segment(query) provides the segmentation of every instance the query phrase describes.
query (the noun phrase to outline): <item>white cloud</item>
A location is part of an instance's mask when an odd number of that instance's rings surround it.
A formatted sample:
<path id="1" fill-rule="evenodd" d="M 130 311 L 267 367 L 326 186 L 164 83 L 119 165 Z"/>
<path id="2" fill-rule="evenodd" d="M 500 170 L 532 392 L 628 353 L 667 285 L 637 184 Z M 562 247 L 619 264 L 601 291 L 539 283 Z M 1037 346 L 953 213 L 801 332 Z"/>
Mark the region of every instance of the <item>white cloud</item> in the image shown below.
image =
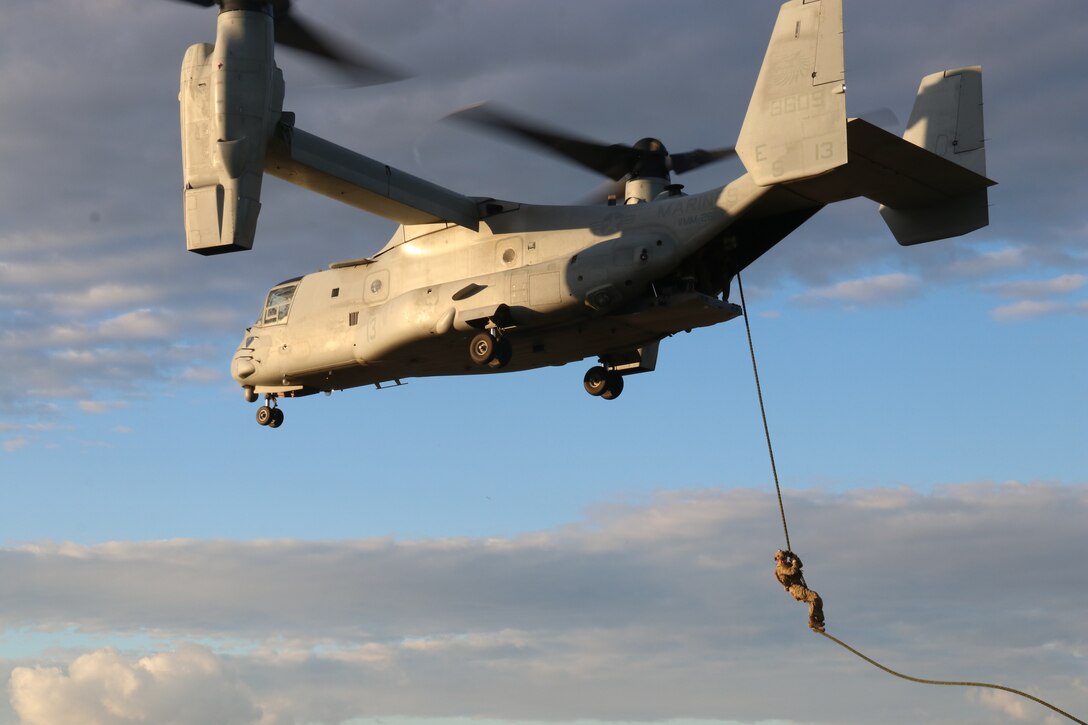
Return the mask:
<path id="1" fill-rule="evenodd" d="M 124 282 L 109 282 L 95 285 L 80 291 L 51 294 L 51 301 L 59 309 L 69 313 L 82 314 L 88 311 L 96 311 L 123 308 L 140 307 L 159 300 L 164 290 L 150 285 Z"/>
<path id="2" fill-rule="evenodd" d="M 119 244 L 119 228 L 88 233 L 85 229 L 61 231 L 58 227 L 28 227 L 0 235 L 0 241 L 8 257 L 0 265 L 0 280 L 6 289 L 16 289 L 28 293 L 41 292 L 39 299 L 53 306 L 89 305 L 96 310 L 139 306 L 133 302 L 139 299 L 156 299 L 172 287 L 167 284 L 171 253 L 158 246 L 138 246 L 131 243 Z M 65 309 L 69 315 L 81 310 Z M 149 285 L 152 278 L 161 284 Z M 44 249 L 57 254 L 41 254 Z"/>
<path id="3" fill-rule="evenodd" d="M 1031 300 L 1024 300 L 1011 304 L 998 307 L 992 310 L 991 314 L 994 319 L 1001 321 L 1023 320 L 1036 318 L 1069 310 L 1069 306 L 1060 303 Z"/>
<path id="4" fill-rule="evenodd" d="M 262 717 L 249 692 L 233 675 L 224 671 L 217 657 L 208 649 L 194 645 L 185 645 L 173 652 L 165 652 L 133 661 L 108 648 L 79 656 L 64 670 L 58 667 L 16 667 L 10 677 L 11 704 L 23 725 L 57 725 L 61 723 L 104 725 L 131 725 L 135 723 L 158 723 L 174 725 L 205 725 L 212 723 L 227 725 L 256 724 Z"/>
<path id="5" fill-rule="evenodd" d="M 1002 296 L 1020 299 L 1046 297 L 1067 294 L 1077 290 L 1088 284 L 1088 276 L 1077 274 L 1066 274 L 1044 280 L 1037 280 L 1009 282 L 987 285 L 984 289 Z"/>
<path id="6" fill-rule="evenodd" d="M 1088 284 L 1088 276 L 1077 274 L 1066 274 L 1049 279 L 1000 283 L 986 286 L 984 290 L 1006 297 L 1021 298 L 1016 302 L 994 308 L 990 313 L 993 318 L 1000 321 L 1018 321 L 1065 313 L 1082 314 L 1088 311 L 1088 299 L 1069 302 L 1039 299 L 1069 294 L 1076 291 Z"/>
<path id="7" fill-rule="evenodd" d="M 174 335 L 176 317 L 173 313 L 166 311 L 146 309 L 138 309 L 103 321 L 99 328 L 101 335 L 109 339 L 125 340 L 130 339 L 144 340 L 149 339 L 161 339 L 170 337 Z"/>
<path id="8" fill-rule="evenodd" d="M 101 414 L 112 410 L 123 409 L 128 406 L 127 401 L 102 401 L 84 400 L 79 402 L 79 407 L 83 412 L 91 414 Z"/>
<path id="9" fill-rule="evenodd" d="M 13 452 L 26 446 L 29 442 L 28 437 L 20 435 L 4 440 L 2 444 L 3 449 L 7 452 Z"/>
<path id="10" fill-rule="evenodd" d="M 946 269 L 946 273 L 956 276 L 969 277 L 980 277 L 1000 272 L 1007 272 L 1025 267 L 1030 260 L 1023 247 L 1010 247 L 997 250 L 982 252 L 971 252 L 967 255 L 949 264 Z"/>
<path id="11" fill-rule="evenodd" d="M 201 383 L 213 383 L 223 380 L 225 376 L 225 371 L 221 369 L 205 367 L 190 367 L 185 369 L 181 373 L 181 379 L 186 382 Z"/>
<path id="12" fill-rule="evenodd" d="M 60 348 L 60 356 L 75 362 L 86 361 L 96 346 L 110 345 L 120 343 L 134 343 L 155 342 L 170 338 L 177 334 L 177 316 L 169 312 L 160 310 L 141 309 L 123 313 L 104 319 L 86 323 L 56 323 L 43 330 L 37 329 L 5 333 L 4 342 L 8 349 L 32 351 L 51 348 Z"/>
<path id="13" fill-rule="evenodd" d="M 857 304 L 878 304 L 899 301 L 916 296 L 921 286 L 920 280 L 916 276 L 900 273 L 892 273 L 841 282 L 828 286 L 813 289 L 795 297 L 797 302 L 812 304 L 835 302 Z"/>
<path id="14" fill-rule="evenodd" d="M 1013 720 L 1022 722 L 1027 721 L 1038 722 L 1041 711 L 1030 709 L 1024 699 L 1014 694 L 998 690 L 977 688 L 972 691 L 973 698 L 982 705 Z"/>

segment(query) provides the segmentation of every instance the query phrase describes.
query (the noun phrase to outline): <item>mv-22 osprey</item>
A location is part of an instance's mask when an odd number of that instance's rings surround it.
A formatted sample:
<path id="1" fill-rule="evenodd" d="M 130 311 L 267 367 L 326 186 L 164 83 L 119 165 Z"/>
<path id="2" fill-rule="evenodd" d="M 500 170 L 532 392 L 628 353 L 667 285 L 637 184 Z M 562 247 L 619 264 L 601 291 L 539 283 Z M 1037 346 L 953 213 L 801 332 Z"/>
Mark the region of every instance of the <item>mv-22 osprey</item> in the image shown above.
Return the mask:
<path id="1" fill-rule="evenodd" d="M 660 141 L 645 139 L 634 146 L 594 146 L 576 139 L 559 139 L 485 109 L 474 119 L 542 142 L 625 183 L 621 197 L 603 205 L 547 206 L 461 195 L 302 131 L 282 108 L 284 83 L 273 56 L 273 40 L 285 41 L 288 3 L 220 0 L 216 43 L 191 46 L 183 62 L 180 91 L 187 249 L 205 255 L 251 249 L 258 215 L 262 177 L 265 172 L 401 224 L 387 245 L 373 256 L 331 264 L 329 269 L 282 282 L 269 291 L 258 319 L 245 333 L 230 368 L 250 403 L 264 396 L 257 423 L 277 428 L 284 420 L 277 399 L 401 381 L 405 378 L 521 370 L 598 358 L 583 380 L 588 393 L 610 400 L 620 395 L 626 375 L 654 370 L 660 341 L 676 333 L 731 320 L 742 311 L 727 298 L 732 278 L 828 203 L 864 195 L 880 204 L 880 214 L 901 246 L 965 234 L 988 224 L 982 109 L 981 70 L 972 66 L 924 76 L 903 138 L 846 115 L 841 0 L 790 0 L 781 6 L 735 149 L 747 173 L 722 187 L 687 196 L 669 176 L 726 154 L 706 152 L 668 155 Z"/>

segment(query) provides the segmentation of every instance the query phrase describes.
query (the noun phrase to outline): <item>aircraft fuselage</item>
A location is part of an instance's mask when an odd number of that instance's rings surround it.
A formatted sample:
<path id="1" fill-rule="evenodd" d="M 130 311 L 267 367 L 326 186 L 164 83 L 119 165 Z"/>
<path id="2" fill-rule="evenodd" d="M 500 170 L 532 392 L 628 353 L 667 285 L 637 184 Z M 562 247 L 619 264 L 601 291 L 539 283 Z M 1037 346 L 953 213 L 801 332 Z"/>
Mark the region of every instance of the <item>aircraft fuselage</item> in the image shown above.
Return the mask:
<path id="1" fill-rule="evenodd" d="M 692 196 L 679 195 L 649 203 L 593 207 L 547 207 L 485 200 L 487 214 L 479 231 L 443 224 L 401 226 L 388 245 L 373 258 L 334 264 L 330 269 L 281 283 L 272 290 L 259 320 L 247 331 L 232 364 L 232 375 L 248 392 L 293 395 L 341 389 L 412 377 L 498 371 L 496 367 L 474 364 L 465 351 L 472 336 L 489 329 L 509 340 L 511 356 L 503 371 L 559 365 L 593 356 L 622 356 L 676 332 L 732 319 L 739 309 L 716 297 L 728 280 L 708 282 L 674 275 L 686 260 L 718 236 L 760 190 L 743 177 L 727 187 Z"/>

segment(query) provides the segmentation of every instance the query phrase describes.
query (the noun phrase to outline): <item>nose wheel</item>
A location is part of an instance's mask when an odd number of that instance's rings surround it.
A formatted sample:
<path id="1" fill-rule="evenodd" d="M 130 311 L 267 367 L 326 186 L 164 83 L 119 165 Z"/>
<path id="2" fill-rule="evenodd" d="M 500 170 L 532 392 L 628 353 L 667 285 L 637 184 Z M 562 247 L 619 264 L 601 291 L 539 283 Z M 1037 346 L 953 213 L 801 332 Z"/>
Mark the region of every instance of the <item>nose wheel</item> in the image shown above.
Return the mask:
<path id="1" fill-rule="evenodd" d="M 278 408 L 275 395 L 270 394 L 266 394 L 266 404 L 257 409 L 256 420 L 259 425 L 271 428 L 278 428 L 284 422 L 284 414 L 282 410 Z"/>

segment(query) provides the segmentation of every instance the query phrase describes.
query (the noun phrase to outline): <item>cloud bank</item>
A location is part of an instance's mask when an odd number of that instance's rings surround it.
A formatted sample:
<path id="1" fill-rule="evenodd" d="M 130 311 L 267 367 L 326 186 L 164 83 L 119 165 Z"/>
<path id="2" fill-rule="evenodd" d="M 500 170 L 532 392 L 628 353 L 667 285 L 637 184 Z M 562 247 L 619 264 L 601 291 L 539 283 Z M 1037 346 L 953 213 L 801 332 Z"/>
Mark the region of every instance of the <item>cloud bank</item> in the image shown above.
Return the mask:
<path id="1" fill-rule="evenodd" d="M 841 303 L 847 305 L 869 305 L 899 302 L 918 295 L 921 289 L 921 282 L 916 276 L 900 273 L 892 273 L 839 282 L 832 285 L 814 288 L 796 297 L 796 301 L 805 304 Z"/>
<path id="2" fill-rule="evenodd" d="M 156 723 L 175 725 L 241 725 L 257 722 L 261 711 L 252 703 L 251 696 L 235 677 L 223 671 L 221 661 L 207 648 L 185 645 L 174 651 L 141 658 L 133 662 L 108 649 L 95 651 L 76 658 L 65 671 L 57 667 L 18 667 L 11 674 L 11 703 L 24 725 L 56 725 L 60 723 Z"/>
<path id="3" fill-rule="evenodd" d="M 130 713 L 157 713 L 181 691 L 213 693 L 226 722 L 341 722 L 354 717 L 485 717 L 524 720 L 719 718 L 750 722 L 776 718 L 801 722 L 980 722 L 1009 706 L 1003 699 L 946 690 L 920 695 L 807 632 L 805 611 L 773 581 L 771 555 L 782 544 L 774 496 L 751 490 L 665 492 L 648 506 L 603 505 L 578 525 L 511 538 L 329 541 L 179 541 L 25 545 L 0 551 L 0 579 L 20 584 L 0 591 L 0 620 L 7 631 L 77 631 L 153 639 L 158 650 L 122 654 L 109 650 L 57 654 L 21 662 L 10 674 L 11 706 L 25 722 L 38 722 L 56 707 L 97 706 L 105 723 L 129 722 Z M 829 631 L 897 669 L 922 676 L 998 682 L 1043 695 L 1075 712 L 1086 696 L 1083 678 L 1088 632 L 1082 615 L 1083 579 L 1070 574 L 1070 553 L 1085 550 L 1088 487 L 1011 483 L 950 486 L 928 495 L 902 489 L 791 493 L 786 500 L 795 547 L 805 559 L 808 580 L 827 602 Z"/>

